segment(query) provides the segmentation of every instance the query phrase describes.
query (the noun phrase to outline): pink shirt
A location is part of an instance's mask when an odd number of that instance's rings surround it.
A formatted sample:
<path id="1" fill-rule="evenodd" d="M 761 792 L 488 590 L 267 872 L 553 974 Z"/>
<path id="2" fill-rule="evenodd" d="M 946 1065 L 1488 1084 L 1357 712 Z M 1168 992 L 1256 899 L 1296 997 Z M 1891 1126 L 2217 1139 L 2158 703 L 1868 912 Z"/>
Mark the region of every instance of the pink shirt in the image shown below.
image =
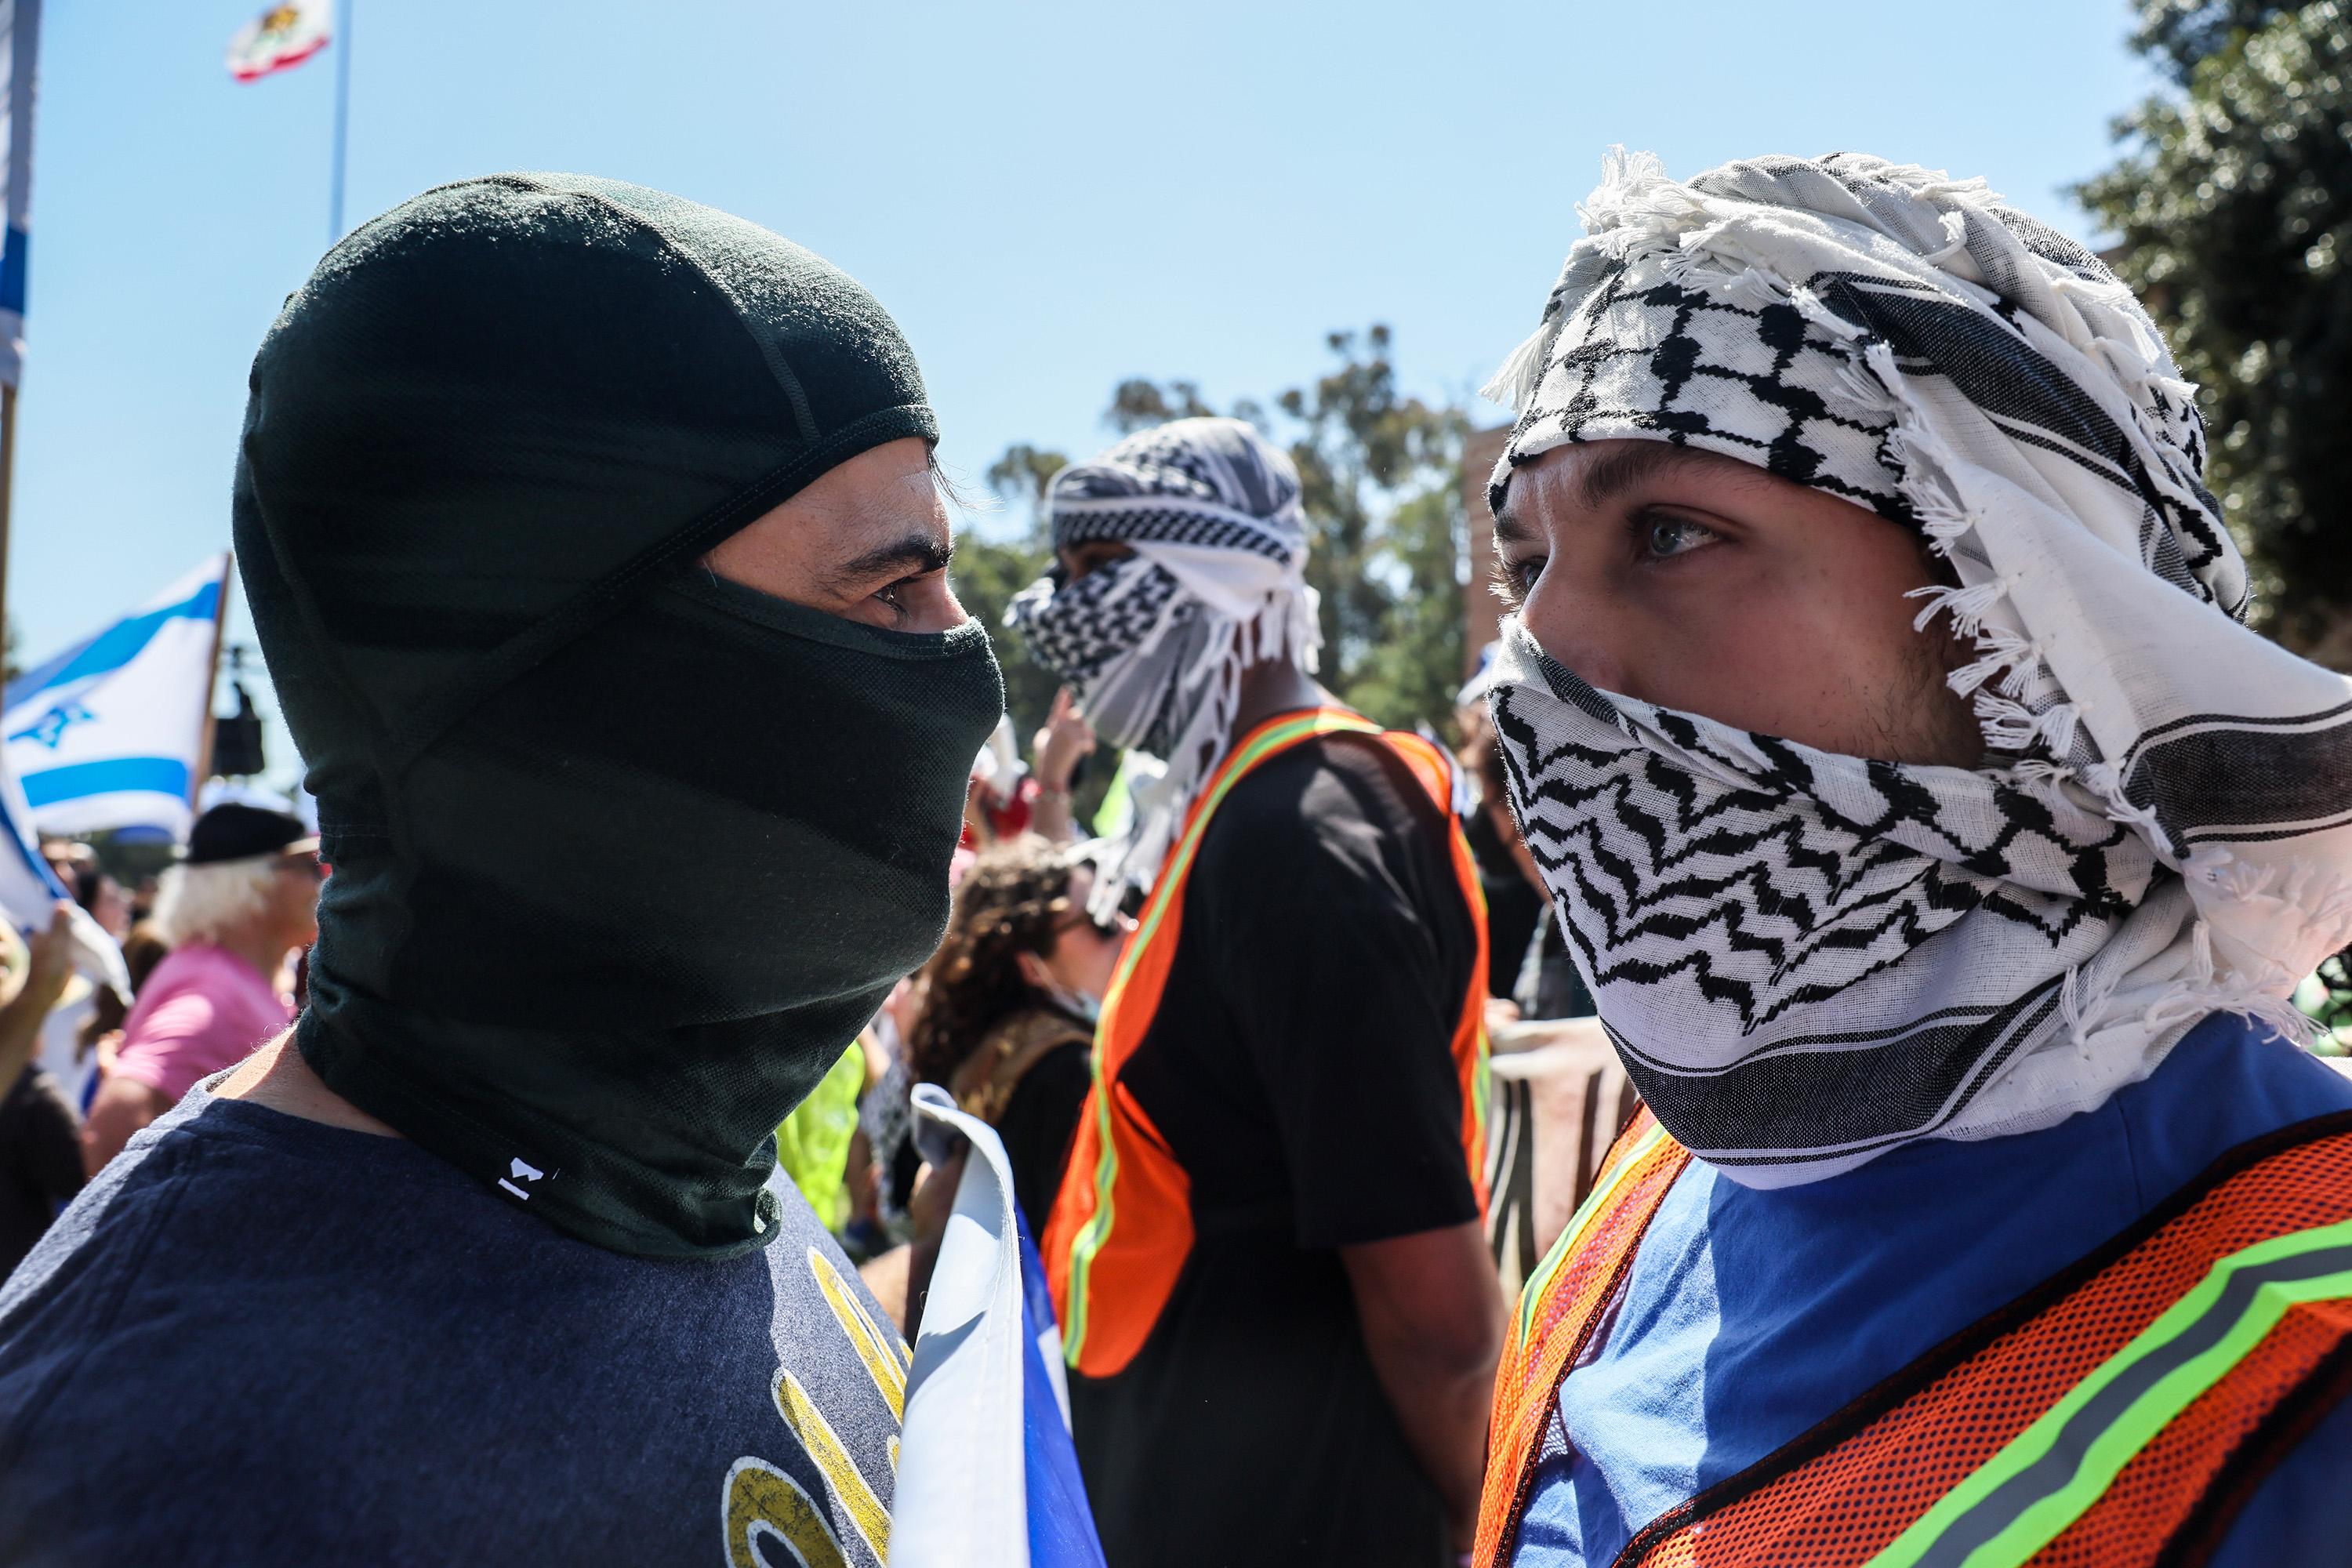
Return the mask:
<path id="1" fill-rule="evenodd" d="M 117 1054 L 113 1074 L 147 1084 L 176 1102 L 196 1081 L 237 1062 L 289 1025 L 289 1006 L 247 963 L 215 947 L 200 943 L 177 948 L 163 958 L 149 976 L 125 1022 L 125 1037 Z"/>

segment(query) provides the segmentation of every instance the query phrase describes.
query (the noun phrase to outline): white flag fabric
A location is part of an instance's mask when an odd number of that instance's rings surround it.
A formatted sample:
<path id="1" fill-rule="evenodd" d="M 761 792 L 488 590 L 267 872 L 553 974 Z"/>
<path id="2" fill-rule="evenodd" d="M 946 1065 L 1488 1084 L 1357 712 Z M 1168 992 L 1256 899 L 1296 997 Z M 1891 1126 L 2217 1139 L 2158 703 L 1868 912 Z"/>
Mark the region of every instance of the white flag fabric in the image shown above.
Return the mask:
<path id="1" fill-rule="evenodd" d="M 888 1555 L 891 1568 L 1103 1568 L 1104 1562 L 1071 1442 L 1060 1338 L 1041 1267 L 1014 1201 L 1009 1162 L 993 1129 L 960 1110 L 939 1086 L 919 1085 L 911 1097 L 918 1119 L 961 1133 L 971 1145 L 934 1269 L 907 1387 Z"/>
<path id="2" fill-rule="evenodd" d="M 139 609 L 8 685 L 0 705 L 7 771 L 20 785 L 36 830 L 68 835 L 139 825 L 184 836 L 191 821 L 192 784 L 211 716 L 211 684 L 228 555 L 225 552 L 194 569 Z"/>
<path id="3" fill-rule="evenodd" d="M 238 81 L 250 81 L 301 63 L 331 42 L 331 0 L 289 0 L 271 5 L 231 37 L 225 59 L 228 70 Z"/>
<path id="4" fill-rule="evenodd" d="M 26 936 L 49 929 L 58 902 L 71 897 L 40 853 L 21 789 L 4 765 L 0 765 L 0 914 Z M 70 912 L 76 970 L 95 984 L 111 986 L 127 1004 L 132 994 L 120 946 L 92 917 L 76 906 Z"/>
<path id="5" fill-rule="evenodd" d="M 29 197 L 41 0 L 0 0 L 0 51 L 5 51 L 5 62 L 0 62 L 0 133 L 6 136 L 5 154 L 0 160 L 6 184 L 0 208 L 5 211 L 5 241 L 0 241 L 0 383 L 12 390 L 20 384 L 24 349 L 28 248 Z"/>

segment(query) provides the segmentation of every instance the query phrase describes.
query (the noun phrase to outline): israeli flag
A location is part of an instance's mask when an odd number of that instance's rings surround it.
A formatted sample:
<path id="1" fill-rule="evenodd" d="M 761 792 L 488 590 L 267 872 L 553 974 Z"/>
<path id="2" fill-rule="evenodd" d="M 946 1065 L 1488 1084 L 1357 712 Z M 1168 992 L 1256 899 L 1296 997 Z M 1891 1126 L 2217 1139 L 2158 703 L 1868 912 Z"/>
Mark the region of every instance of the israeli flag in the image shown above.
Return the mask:
<path id="1" fill-rule="evenodd" d="M 997 1133 L 983 1121 L 960 1111 L 941 1088 L 921 1084 L 912 1094 L 917 1117 L 961 1133 L 971 1146 L 936 1265 L 908 1377 L 889 1547 L 891 1568 L 1103 1568 L 1104 1562 L 1071 1440 L 1060 1338 L 1041 1263 L 1014 1199 L 1009 1164 Z"/>
<path id="2" fill-rule="evenodd" d="M 196 568 L 131 615 L 7 685 L 0 702 L 0 725 L 7 770 L 20 784 L 34 829 L 49 834 L 72 834 L 135 826 L 154 826 L 183 837 L 191 823 L 192 786 L 211 721 L 211 696 L 227 557 L 226 552 Z"/>
<path id="3" fill-rule="evenodd" d="M 49 929 L 58 902 L 72 897 L 40 854 L 21 790 L 4 764 L 0 764 L 0 914 L 26 936 Z M 86 912 L 75 906 L 69 911 L 75 970 L 95 984 L 110 985 L 127 1005 L 132 996 L 127 969 L 118 943 Z"/>

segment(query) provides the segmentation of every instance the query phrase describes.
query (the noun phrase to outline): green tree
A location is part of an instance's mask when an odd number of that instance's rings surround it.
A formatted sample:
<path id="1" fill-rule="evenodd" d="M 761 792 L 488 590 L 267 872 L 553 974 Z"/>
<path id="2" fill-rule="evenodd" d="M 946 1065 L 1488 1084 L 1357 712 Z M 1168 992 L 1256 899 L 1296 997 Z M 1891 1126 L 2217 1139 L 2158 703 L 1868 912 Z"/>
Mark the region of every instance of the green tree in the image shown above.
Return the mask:
<path id="1" fill-rule="evenodd" d="M 1200 398 L 1198 383 L 1172 379 L 1164 387 L 1146 378 L 1131 378 L 1118 384 L 1104 416 L 1104 423 L 1123 436 L 1179 418 L 1213 416 L 1215 411 Z"/>
<path id="2" fill-rule="evenodd" d="M 2179 86 L 2189 86 L 2199 62 L 2267 25 L 2292 6 L 2250 0 L 2142 0 L 2138 6 L 2140 24 L 2132 39 L 2133 46 L 2168 73 Z"/>
<path id="3" fill-rule="evenodd" d="M 960 602 L 988 631 L 1005 680 L 1007 707 L 1024 752 L 1035 730 L 1045 722 L 1058 684 L 1052 673 L 1031 658 L 1022 638 L 1005 625 L 1004 616 L 1013 597 L 1045 573 L 1053 562 L 1043 518 L 1043 500 L 1053 475 L 1068 464 L 1062 454 L 1021 444 L 1012 447 L 987 470 L 987 483 L 1009 505 L 1025 512 L 1025 527 L 1010 538 L 990 540 L 969 524 L 957 539 L 951 579 Z"/>
<path id="4" fill-rule="evenodd" d="M 1024 507 L 1033 543 L 1043 544 L 1042 529 L 1045 500 L 1052 479 L 1070 461 L 1064 454 L 1017 443 L 1008 448 L 987 471 L 986 481 L 1000 498 Z"/>
<path id="5" fill-rule="evenodd" d="M 2124 240 L 2121 270 L 2163 324 L 2186 376 L 2199 384 L 2212 448 L 2208 478 L 2252 565 L 2261 626 L 2284 643 L 2342 668 L 2352 659 L 2352 37 L 2344 0 L 2292 7 L 2145 0 L 2137 42 L 2184 86 L 2150 98 L 2116 124 L 2128 151 L 2117 167 L 2080 187 L 2078 196 Z"/>
<path id="6" fill-rule="evenodd" d="M 1335 694 L 1384 725 L 1452 730 L 1452 697 L 1463 668 L 1465 521 L 1460 498 L 1461 442 L 1468 425 L 1464 410 L 1401 395 L 1390 356 L 1391 331 L 1377 323 L 1363 332 L 1330 332 L 1325 344 L 1339 363 L 1310 385 L 1285 391 L 1273 402 L 1290 426 L 1289 453 L 1299 470 L 1310 542 L 1306 575 L 1321 597 L 1322 653 L 1319 679 Z M 1051 562 L 1043 497 L 1062 456 L 1016 444 L 988 472 L 989 484 L 1030 519 L 1024 542 L 989 545 L 968 534 L 958 548 L 959 592 L 973 613 L 1001 623 L 1002 605 Z M 1122 436 L 1172 420 L 1216 414 L 1193 381 L 1138 378 L 1119 382 L 1102 419 Z M 1055 682 L 1007 636 L 993 631 L 1024 742 L 1049 707 Z M 1243 398 L 1228 412 L 1274 435 L 1265 406 Z M 1107 756 L 1088 770 L 1108 776 Z"/>
<path id="7" fill-rule="evenodd" d="M 1392 333 L 1376 323 L 1364 333 L 1332 331 L 1325 341 L 1341 363 L 1310 387 L 1286 390 L 1276 405 L 1303 429 L 1289 449 L 1300 473 L 1311 532 L 1307 577 L 1321 596 L 1323 684 L 1370 717 L 1391 727 L 1451 729 L 1452 698 L 1463 665 L 1464 603 L 1460 570 L 1465 542 L 1460 493 L 1461 444 L 1468 424 L 1463 410 L 1401 395 L 1389 353 Z"/>

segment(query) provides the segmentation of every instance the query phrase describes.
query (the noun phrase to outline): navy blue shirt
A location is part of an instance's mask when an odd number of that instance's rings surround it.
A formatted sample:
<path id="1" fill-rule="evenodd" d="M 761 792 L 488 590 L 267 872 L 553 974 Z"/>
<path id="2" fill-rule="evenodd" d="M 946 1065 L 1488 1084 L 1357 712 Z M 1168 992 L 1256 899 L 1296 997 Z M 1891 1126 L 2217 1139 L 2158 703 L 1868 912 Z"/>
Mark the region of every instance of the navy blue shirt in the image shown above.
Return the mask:
<path id="1" fill-rule="evenodd" d="M 329 1127 L 198 1089 L 102 1172 L 0 1290 L 0 1564 L 369 1564 L 792 1563 L 791 1542 L 807 1563 L 877 1568 L 887 1531 L 903 1345 L 805 1204 L 782 1183 L 783 1233 L 761 1252 L 717 1262 L 629 1258 L 564 1236 L 407 1142 Z"/>
<path id="2" fill-rule="evenodd" d="M 1832 1179 L 1772 1192 L 1746 1189 L 1695 1161 L 1669 1191 L 1639 1247 L 1619 1312 L 1600 1352 L 1565 1378 L 1551 1418 L 1514 1562 L 1525 1568 L 1610 1563 L 1643 1524 L 1779 1448 L 1941 1342 L 2077 1260 L 2183 1186 L 2226 1150 L 2288 1124 L 2352 1107 L 2352 1081 L 2237 1016 L 2215 1015 L 2183 1037 L 2150 1079 L 2119 1091 L 2100 1108 L 2039 1132 L 1978 1142 L 1923 1141 Z M 2352 1562 L 2352 1401 L 2317 1427 L 2259 1490 L 2212 1562 L 2216 1568 Z"/>

